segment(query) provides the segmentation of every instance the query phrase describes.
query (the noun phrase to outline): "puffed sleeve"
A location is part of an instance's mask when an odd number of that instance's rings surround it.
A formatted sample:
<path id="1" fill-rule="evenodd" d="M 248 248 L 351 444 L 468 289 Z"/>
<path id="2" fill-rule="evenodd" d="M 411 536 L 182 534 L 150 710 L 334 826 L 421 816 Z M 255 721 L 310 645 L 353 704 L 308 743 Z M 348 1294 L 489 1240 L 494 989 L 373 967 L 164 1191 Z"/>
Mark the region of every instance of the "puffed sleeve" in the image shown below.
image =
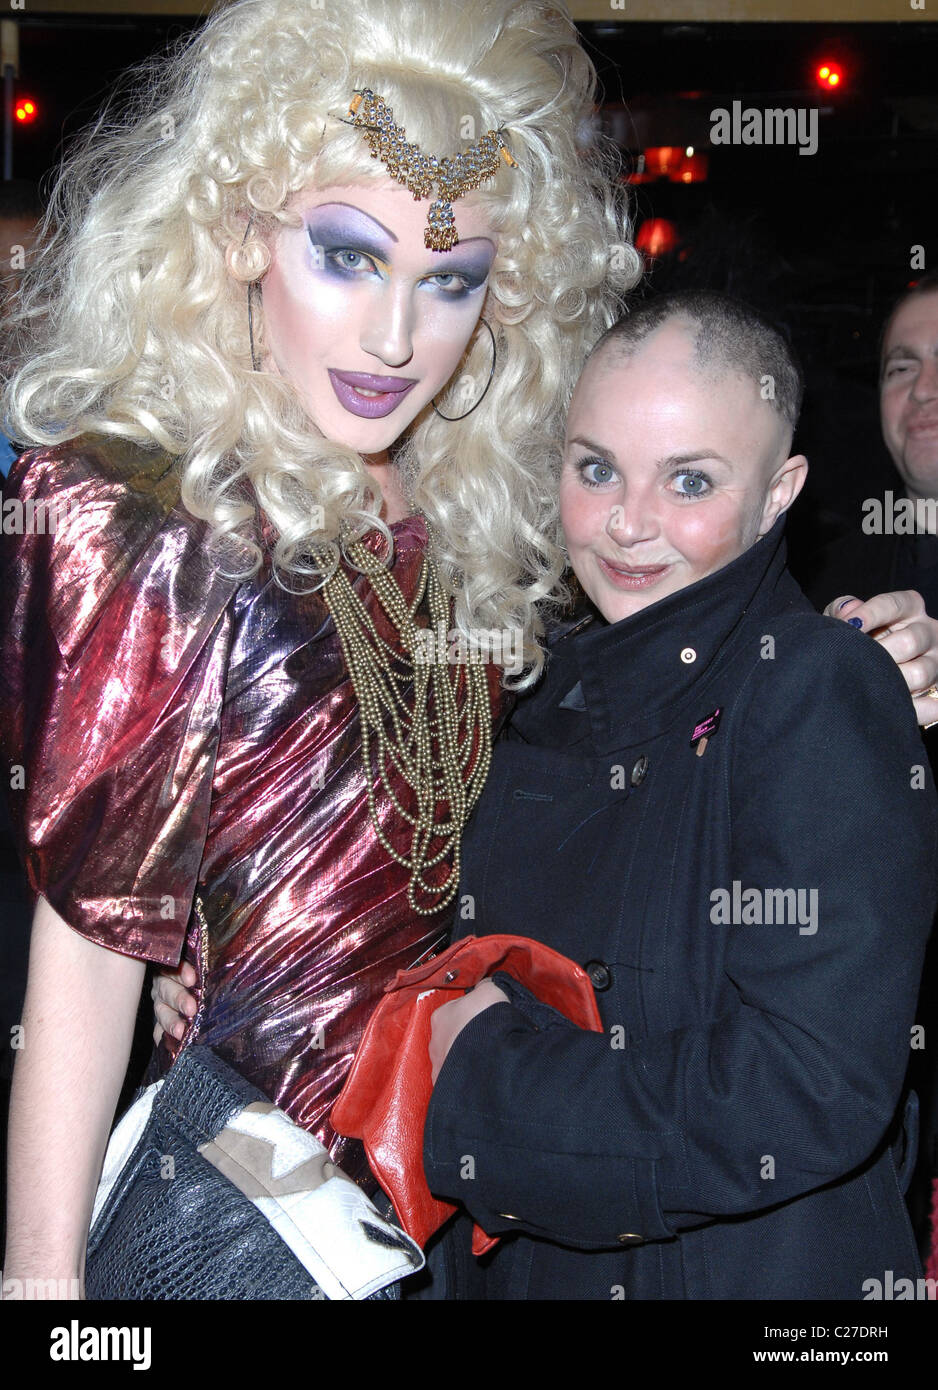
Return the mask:
<path id="1" fill-rule="evenodd" d="M 219 574 L 206 550 L 208 526 L 190 517 L 179 501 L 179 481 L 169 457 L 124 443 L 84 440 L 26 454 L 13 468 L 5 490 L 0 592 L 0 748 L 10 766 L 8 807 L 32 894 L 42 894 L 70 926 L 87 938 L 122 953 L 164 964 L 178 962 L 205 842 L 231 634 L 230 599 L 236 584 Z"/>
<path id="2" fill-rule="evenodd" d="M 477 1015 L 458 1035 L 441 1070 L 426 1119 L 424 1158 L 429 1185 L 436 1194 L 461 1200 L 488 1234 L 522 1230 L 584 1248 L 613 1247 L 620 1231 L 660 1240 L 708 1220 L 745 1215 L 843 1178 L 869 1157 L 887 1130 L 900 1098 L 923 955 L 935 905 L 936 815 L 922 747 L 902 677 L 885 650 L 847 626 L 806 613 L 775 662 L 754 662 L 755 675 L 726 714 L 720 737 L 733 740 L 731 868 L 743 884 L 818 884 L 822 928 L 811 934 L 730 928 L 724 970 L 734 988 L 731 1000 L 709 1023 L 653 1034 L 615 1051 L 605 1035 L 578 1031 L 560 1019 L 537 1024 L 516 1004 L 500 1004 Z M 777 1156 L 776 1182 L 763 1182 L 753 1155 Z M 474 1181 L 459 1179 L 462 1155 L 475 1156 Z M 536 935 L 536 922 L 518 928 Z"/>

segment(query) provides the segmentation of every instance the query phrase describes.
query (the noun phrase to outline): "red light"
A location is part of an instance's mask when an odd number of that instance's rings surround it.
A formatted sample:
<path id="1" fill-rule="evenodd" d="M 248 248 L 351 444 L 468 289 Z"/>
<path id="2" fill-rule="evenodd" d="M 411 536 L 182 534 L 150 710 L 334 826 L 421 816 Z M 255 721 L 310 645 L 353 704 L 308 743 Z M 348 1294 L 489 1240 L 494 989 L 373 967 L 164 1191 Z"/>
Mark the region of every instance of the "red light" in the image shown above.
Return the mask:
<path id="1" fill-rule="evenodd" d="M 646 258 L 651 259 L 666 255 L 675 250 L 679 244 L 680 238 L 675 224 L 667 219 L 651 218 L 643 222 L 635 239 L 635 246 L 645 254 Z"/>
<path id="2" fill-rule="evenodd" d="M 22 123 L 30 123 L 36 119 L 38 115 L 38 107 L 36 103 L 33 99 L 27 97 L 19 99 L 16 104 L 14 112 L 16 120 Z"/>
<path id="3" fill-rule="evenodd" d="M 646 147 L 645 154 L 645 172 L 653 177 L 664 178 L 669 178 L 682 163 L 684 159 L 684 148 L 677 146 Z"/>
<path id="4" fill-rule="evenodd" d="M 817 68 L 816 77 L 820 86 L 831 89 L 840 85 L 843 79 L 842 71 L 837 64 L 826 63 Z"/>
<path id="5" fill-rule="evenodd" d="M 629 183 L 646 183 L 665 178 L 672 182 L 692 183 L 705 181 L 708 173 L 708 154 L 695 151 L 693 146 L 663 146 L 646 148 L 640 157 L 635 172 L 629 176 Z"/>

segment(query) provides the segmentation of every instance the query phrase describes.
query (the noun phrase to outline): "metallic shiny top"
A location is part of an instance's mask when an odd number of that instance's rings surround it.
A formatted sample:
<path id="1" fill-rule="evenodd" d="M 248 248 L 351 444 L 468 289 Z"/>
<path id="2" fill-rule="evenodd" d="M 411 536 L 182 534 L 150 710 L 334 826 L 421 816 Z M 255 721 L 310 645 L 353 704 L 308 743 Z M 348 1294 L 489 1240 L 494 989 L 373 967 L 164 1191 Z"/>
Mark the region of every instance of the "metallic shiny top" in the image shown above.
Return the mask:
<path id="1" fill-rule="evenodd" d="M 199 1040 L 211 1046 L 300 1123 L 316 1133 L 351 1175 L 370 1186 L 361 1146 L 333 1134 L 327 1119 L 373 1007 L 389 979 L 446 940 L 451 911 L 417 919 L 406 904 L 407 874 L 382 848 L 369 817 L 356 701 L 332 620 L 320 595 L 289 595 L 273 581 L 268 557 L 258 574 L 241 583 L 220 575 L 206 549 L 209 528 L 183 509 L 172 460 L 125 443 L 87 439 L 25 455 L 13 468 L 5 495 L 18 497 L 32 526 L 4 538 L 0 598 L 0 749 L 23 772 L 10 793 L 10 811 L 29 881 L 80 934 L 111 949 L 170 966 L 189 958 L 201 973 Z M 408 600 L 414 592 L 427 537 L 421 517 L 395 522 L 393 573 Z M 354 580 L 383 638 L 396 639 L 363 575 Z M 398 817 L 378 779 L 374 780 L 382 825 L 394 844 Z M 208 924 L 208 961 L 202 961 L 193 899 L 198 888 Z M 495 722 L 507 712 L 507 698 L 493 669 L 489 670 Z M 150 1075 L 167 1070 L 172 1054 L 164 1042 Z"/>

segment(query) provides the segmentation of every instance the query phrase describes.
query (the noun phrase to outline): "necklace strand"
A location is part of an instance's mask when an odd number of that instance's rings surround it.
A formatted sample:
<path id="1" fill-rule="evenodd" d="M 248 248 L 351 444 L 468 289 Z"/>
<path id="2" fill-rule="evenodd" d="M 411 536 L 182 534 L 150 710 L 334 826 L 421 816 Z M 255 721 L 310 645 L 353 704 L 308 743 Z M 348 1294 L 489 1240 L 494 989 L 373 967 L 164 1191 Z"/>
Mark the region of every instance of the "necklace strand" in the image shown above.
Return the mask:
<path id="1" fill-rule="evenodd" d="M 358 540 L 345 545 L 347 557 L 365 576 L 400 640 L 401 652 L 380 636 L 366 607 L 340 564 L 322 590 L 337 630 L 359 706 L 363 760 L 370 817 L 379 841 L 390 856 L 410 872 L 407 894 L 410 907 L 420 915 L 431 916 L 451 902 L 459 885 L 461 832 L 485 782 L 491 762 L 491 714 L 487 673 L 480 652 L 469 652 L 462 679 L 457 666 L 451 674 L 446 650 L 419 652 L 423 629 L 416 616 L 424 599 L 430 627 L 435 637 L 449 628 L 450 608 L 432 553 L 424 556 L 413 601 L 409 605 L 389 569 Z M 402 853 L 391 843 L 379 820 L 371 753 L 389 802 L 411 833 L 410 853 Z M 392 769 L 413 794 L 415 808 L 412 812 L 402 805 L 391 779 Z M 429 882 L 426 876 L 453 853 L 449 876 L 440 884 Z M 428 905 L 418 902 L 418 892 L 433 901 Z M 460 683 L 463 687 L 462 709 L 458 697 Z"/>

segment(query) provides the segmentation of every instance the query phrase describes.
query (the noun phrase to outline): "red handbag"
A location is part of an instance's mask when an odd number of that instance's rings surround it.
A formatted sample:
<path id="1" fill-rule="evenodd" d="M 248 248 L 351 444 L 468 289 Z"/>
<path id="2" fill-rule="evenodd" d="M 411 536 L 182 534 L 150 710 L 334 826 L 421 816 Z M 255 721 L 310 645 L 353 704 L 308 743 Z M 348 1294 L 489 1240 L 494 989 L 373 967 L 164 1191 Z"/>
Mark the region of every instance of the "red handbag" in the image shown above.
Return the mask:
<path id="1" fill-rule="evenodd" d="M 392 1201 L 403 1228 L 422 1247 L 457 1207 L 434 1198 L 429 1189 L 423 1170 L 423 1135 L 432 1088 L 429 1046 L 432 1012 L 500 970 L 508 972 L 544 1003 L 550 1005 L 582 1029 L 603 1031 L 590 978 L 579 965 L 536 940 L 508 935 L 463 938 L 436 957 L 410 970 L 399 971 L 370 1019 L 344 1087 L 329 1117 L 336 1132 L 363 1140 L 371 1169 Z M 498 1242 L 474 1226 L 472 1253 L 483 1254 Z"/>

